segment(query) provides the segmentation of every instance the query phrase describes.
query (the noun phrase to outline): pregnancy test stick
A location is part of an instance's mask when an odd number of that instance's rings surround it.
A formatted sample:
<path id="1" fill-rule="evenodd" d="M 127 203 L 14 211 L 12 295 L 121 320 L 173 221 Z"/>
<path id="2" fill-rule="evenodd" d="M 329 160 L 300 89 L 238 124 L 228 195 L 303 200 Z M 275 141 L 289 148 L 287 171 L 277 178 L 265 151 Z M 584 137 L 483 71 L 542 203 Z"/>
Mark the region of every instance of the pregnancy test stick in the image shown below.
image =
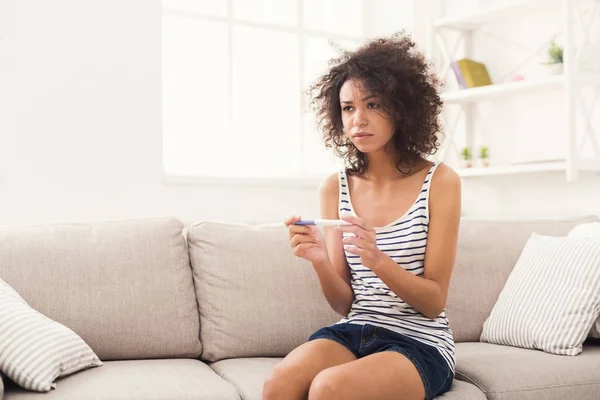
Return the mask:
<path id="1" fill-rule="evenodd" d="M 295 225 L 312 225 L 321 227 L 330 226 L 351 225 L 351 223 L 343 220 L 329 219 L 316 219 L 314 220 L 302 220 L 295 222 Z"/>

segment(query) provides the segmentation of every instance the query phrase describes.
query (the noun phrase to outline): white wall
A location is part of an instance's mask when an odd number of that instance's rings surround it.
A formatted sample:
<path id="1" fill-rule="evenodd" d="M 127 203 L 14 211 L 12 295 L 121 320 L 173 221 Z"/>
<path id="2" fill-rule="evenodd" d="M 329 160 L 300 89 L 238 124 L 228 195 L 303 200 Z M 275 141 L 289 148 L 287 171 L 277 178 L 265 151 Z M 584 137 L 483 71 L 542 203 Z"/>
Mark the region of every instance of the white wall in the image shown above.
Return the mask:
<path id="1" fill-rule="evenodd" d="M 318 213 L 317 186 L 303 187 L 244 187 L 164 185 L 161 180 L 160 26 L 161 16 L 161 0 L 108 0 L 100 1 L 58 0 L 50 2 L 39 0 L 4 0 L 0 7 L 0 77 L 0 223 L 29 223 L 57 221 L 84 221 L 159 215 L 174 215 L 188 222 L 204 219 L 239 221 L 280 221 L 289 214 L 312 216 Z M 370 28 L 378 34 L 388 32 L 385 24 L 377 24 Z M 396 7 L 397 3 L 387 0 L 377 0 L 380 7 Z"/>
<path id="2" fill-rule="evenodd" d="M 94 220 L 153 215 L 174 215 L 188 221 L 205 218 L 231 220 L 280 220 L 289 213 L 313 213 L 315 206 L 315 189 L 291 188 L 165 187 L 161 183 L 160 27 L 161 13 L 159 0 L 108 0 L 96 2 L 73 0 L 44 1 L 40 0 L 4 1 L 0 13 L 11 24 L 4 27 L 0 36 L 5 36 L 2 52 L 2 110 L 9 110 L 2 117 L 0 156 L 0 222 L 20 222 Z"/>
<path id="3" fill-rule="evenodd" d="M 84 221 L 159 215 L 173 215 L 187 222 L 203 219 L 239 221 L 279 221 L 291 213 L 311 216 L 318 213 L 316 187 L 249 187 L 165 186 L 161 180 L 160 28 L 160 0 L 107 0 L 94 2 L 74 0 L 6 0 L 0 3 L 0 93 L 0 223 L 28 223 L 59 221 Z M 542 177 L 537 175 L 526 181 L 501 178 L 486 182 L 468 181 L 465 185 L 465 214 L 476 215 L 582 212 L 599 211 L 600 185 L 596 182 L 567 184 L 559 177 Z M 392 18 L 371 25 L 374 33 L 390 32 L 394 24 L 403 19 L 393 13 L 376 10 L 373 15 Z M 395 8 L 394 1 L 377 0 L 384 6 Z M 575 200 L 565 200 L 571 194 Z"/>

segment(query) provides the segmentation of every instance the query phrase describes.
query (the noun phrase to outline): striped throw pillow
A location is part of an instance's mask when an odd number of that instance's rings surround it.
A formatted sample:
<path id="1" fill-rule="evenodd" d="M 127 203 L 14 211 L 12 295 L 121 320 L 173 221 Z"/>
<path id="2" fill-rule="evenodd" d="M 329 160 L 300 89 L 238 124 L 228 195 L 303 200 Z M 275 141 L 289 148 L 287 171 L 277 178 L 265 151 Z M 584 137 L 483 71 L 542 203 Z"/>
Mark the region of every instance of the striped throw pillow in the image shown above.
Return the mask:
<path id="1" fill-rule="evenodd" d="M 485 342 L 524 348 L 542 350 L 548 353 L 573 356 L 581 353 L 583 343 L 600 313 L 600 239 L 589 237 L 549 237 L 533 233 L 527 242 L 496 303 L 484 324 L 480 340 Z"/>
<path id="2" fill-rule="evenodd" d="M 39 392 L 47 392 L 56 387 L 54 382 L 56 378 L 68 375 L 89 367 L 102 365 L 102 363 L 88 345 L 76 334 L 72 330 L 57 322 L 52 320 L 30 307 L 18 293 L 4 281 L 0 279 L 0 371 L 17 384 L 26 389 Z"/>
<path id="3" fill-rule="evenodd" d="M 589 223 L 584 223 L 580 224 L 575 227 L 568 233 L 567 237 L 595 237 L 600 239 L 600 222 L 591 222 Z M 600 316 L 599 316 L 591 330 L 589 336 L 593 338 L 600 339 Z"/>

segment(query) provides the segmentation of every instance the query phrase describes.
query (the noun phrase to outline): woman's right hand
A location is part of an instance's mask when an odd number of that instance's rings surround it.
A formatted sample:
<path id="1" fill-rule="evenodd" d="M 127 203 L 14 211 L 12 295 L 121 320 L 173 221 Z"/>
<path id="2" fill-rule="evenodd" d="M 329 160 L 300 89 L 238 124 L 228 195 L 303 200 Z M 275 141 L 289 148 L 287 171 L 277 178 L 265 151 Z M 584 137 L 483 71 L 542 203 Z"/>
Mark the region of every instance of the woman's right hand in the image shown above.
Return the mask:
<path id="1" fill-rule="evenodd" d="M 305 259 L 314 264 L 324 263 L 328 258 L 328 254 L 324 237 L 318 229 L 314 226 L 309 226 L 293 225 L 296 222 L 302 219 L 298 216 L 294 216 L 286 219 L 285 224 L 288 228 L 290 241 L 291 246 L 295 255 Z"/>

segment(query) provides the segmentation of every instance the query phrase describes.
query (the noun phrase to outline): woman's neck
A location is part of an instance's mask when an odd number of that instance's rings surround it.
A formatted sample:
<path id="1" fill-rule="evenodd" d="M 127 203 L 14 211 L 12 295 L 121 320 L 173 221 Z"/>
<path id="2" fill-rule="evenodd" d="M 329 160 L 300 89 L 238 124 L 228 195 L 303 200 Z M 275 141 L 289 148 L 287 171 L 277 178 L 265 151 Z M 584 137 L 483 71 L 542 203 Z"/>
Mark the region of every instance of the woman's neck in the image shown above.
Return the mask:
<path id="1" fill-rule="evenodd" d="M 379 152 L 367 154 L 368 164 L 366 171 L 362 175 L 363 178 L 370 181 L 378 183 L 383 183 L 393 181 L 406 176 L 406 175 L 399 171 L 398 166 L 396 162 L 397 158 L 392 156 L 390 153 L 383 151 Z M 413 172 L 419 169 L 421 163 L 419 162 L 416 166 L 400 165 L 402 171 L 412 170 L 410 171 Z"/>

